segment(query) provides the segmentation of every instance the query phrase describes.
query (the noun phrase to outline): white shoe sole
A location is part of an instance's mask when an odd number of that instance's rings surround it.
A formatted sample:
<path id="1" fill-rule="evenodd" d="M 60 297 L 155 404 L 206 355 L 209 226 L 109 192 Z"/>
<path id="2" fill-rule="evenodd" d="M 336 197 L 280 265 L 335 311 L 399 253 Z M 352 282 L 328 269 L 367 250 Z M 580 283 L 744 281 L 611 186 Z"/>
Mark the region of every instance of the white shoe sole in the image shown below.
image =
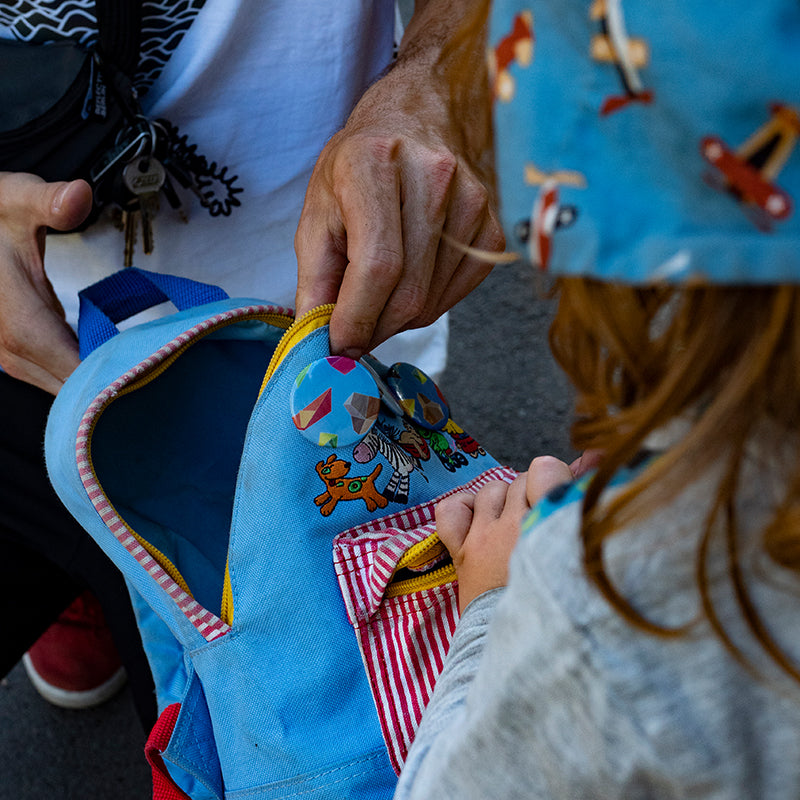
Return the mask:
<path id="1" fill-rule="evenodd" d="M 127 677 L 125 670 L 122 666 L 104 683 L 92 689 L 83 691 L 69 691 L 54 686 L 45 681 L 36 671 L 27 652 L 23 657 L 23 665 L 30 680 L 37 692 L 46 700 L 52 704 L 63 708 L 76 710 L 90 708 L 101 704 L 110 699 L 120 691 L 125 684 Z"/>

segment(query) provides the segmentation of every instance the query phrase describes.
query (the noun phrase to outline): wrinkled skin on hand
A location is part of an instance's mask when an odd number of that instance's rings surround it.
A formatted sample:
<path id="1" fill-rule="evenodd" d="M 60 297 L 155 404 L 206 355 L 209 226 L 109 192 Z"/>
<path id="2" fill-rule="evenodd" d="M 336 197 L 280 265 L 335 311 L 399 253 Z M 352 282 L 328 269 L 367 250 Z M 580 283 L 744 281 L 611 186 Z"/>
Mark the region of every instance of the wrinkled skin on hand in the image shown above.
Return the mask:
<path id="1" fill-rule="evenodd" d="M 89 185 L 82 181 L 48 183 L 33 175 L 18 173 L 0 173 L 0 366 L 10 375 L 55 395 L 79 362 L 77 339 L 65 320 L 63 309 L 45 273 L 44 262 L 46 229 L 69 230 L 80 224 L 91 211 L 92 195 Z"/>
<path id="2" fill-rule="evenodd" d="M 411 22 L 403 41 L 410 42 L 392 69 L 366 92 L 345 126 L 326 144 L 313 171 L 295 241 L 298 263 L 297 315 L 323 303 L 337 303 L 330 326 L 332 352 L 357 357 L 401 330 L 428 325 L 477 286 L 489 274 L 492 264 L 470 257 L 442 237 L 485 250 L 502 251 L 504 243 L 501 227 L 489 201 L 490 193 L 470 167 L 451 129 L 448 91 L 437 82 L 436 59 L 441 47 L 413 47 L 438 27 L 452 28 L 452 2 L 443 12 L 436 9 L 443 4 L 431 1 Z"/>

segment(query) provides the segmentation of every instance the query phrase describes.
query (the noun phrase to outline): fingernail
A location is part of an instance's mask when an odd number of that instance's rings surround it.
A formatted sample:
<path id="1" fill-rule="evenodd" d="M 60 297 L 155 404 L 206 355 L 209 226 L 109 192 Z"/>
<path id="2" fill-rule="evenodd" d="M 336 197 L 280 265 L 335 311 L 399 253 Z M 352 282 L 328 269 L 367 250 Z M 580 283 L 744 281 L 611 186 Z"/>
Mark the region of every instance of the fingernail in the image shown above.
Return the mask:
<path id="1" fill-rule="evenodd" d="M 66 194 L 70 186 L 70 183 L 66 183 L 56 194 L 53 200 L 52 205 L 52 211 L 56 213 L 60 212 L 63 201 Z"/>

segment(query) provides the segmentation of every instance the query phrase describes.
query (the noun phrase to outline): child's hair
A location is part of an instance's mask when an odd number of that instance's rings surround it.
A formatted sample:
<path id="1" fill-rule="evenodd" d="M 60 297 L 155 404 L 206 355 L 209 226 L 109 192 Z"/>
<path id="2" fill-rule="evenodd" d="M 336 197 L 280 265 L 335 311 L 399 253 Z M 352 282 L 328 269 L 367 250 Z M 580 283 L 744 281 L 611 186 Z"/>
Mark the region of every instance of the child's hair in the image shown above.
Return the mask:
<path id="1" fill-rule="evenodd" d="M 552 351 L 578 391 L 577 416 L 571 435 L 577 449 L 600 448 L 604 458 L 585 495 L 581 530 L 585 570 L 611 604 L 632 624 L 665 637 L 684 632 L 662 628 L 639 614 L 614 587 L 603 567 L 603 547 L 612 535 L 672 500 L 694 477 L 716 465 L 721 478 L 696 548 L 696 577 L 705 615 L 732 654 L 743 659 L 716 612 L 709 587 L 706 556 L 712 535 L 724 535 L 729 556 L 728 568 L 742 615 L 758 641 L 785 671 L 800 682 L 800 670 L 783 656 L 754 607 L 739 567 L 740 535 L 734 508 L 745 450 L 757 437 L 761 447 L 772 449 L 780 468 L 782 496 L 759 536 L 762 549 L 780 566 L 800 574 L 800 449 L 797 445 L 800 403 L 800 288 L 792 286 L 639 288 L 582 278 L 562 278 L 559 282 L 559 304 L 550 335 Z M 654 461 L 613 501 L 600 503 L 600 495 L 613 475 L 642 451 L 647 435 L 677 419 L 686 419 L 690 428 L 680 442 Z"/>
<path id="2" fill-rule="evenodd" d="M 476 0 L 453 37 L 444 45 L 439 60 L 439 68 L 446 77 L 451 91 L 452 99 L 450 106 L 452 132 L 457 139 L 461 151 L 473 170 L 480 176 L 487 188 L 495 192 L 491 112 L 488 96 L 489 91 L 488 72 L 485 55 L 486 49 L 486 24 L 491 0 Z M 496 195 L 491 198 L 496 204 Z"/>
<path id="3" fill-rule="evenodd" d="M 582 277 L 561 277 L 553 287 L 560 300 L 549 338 L 554 355 L 578 391 L 577 413 L 571 434 L 576 449 L 602 449 L 603 462 L 589 485 L 584 501 L 581 528 L 586 573 L 616 610 L 633 625 L 660 636 L 684 635 L 689 627 L 669 630 L 642 616 L 616 588 L 603 567 L 603 549 L 609 538 L 635 521 L 645 520 L 679 494 L 694 477 L 715 466 L 721 476 L 709 515 L 697 537 L 696 580 L 704 614 L 729 651 L 744 664 L 748 663 L 717 613 L 710 589 L 707 558 L 712 536 L 724 535 L 729 556 L 728 569 L 743 619 L 770 657 L 798 683 L 800 671 L 780 650 L 754 606 L 740 568 L 741 537 L 735 507 L 745 450 L 757 437 L 762 448 L 772 448 L 780 470 L 782 495 L 762 531 L 747 531 L 748 545 L 757 536 L 761 548 L 777 564 L 800 575 L 800 449 L 797 442 L 800 412 L 800 286 L 722 286 L 702 284 L 634 286 Z M 492 148 L 490 97 L 485 72 L 476 72 L 470 55 L 485 42 L 490 0 L 479 0 L 446 54 L 449 78 L 456 100 L 474 96 L 476 83 L 484 94 L 481 110 L 471 109 L 472 143 Z M 677 419 L 688 420 L 689 434 L 643 470 L 636 480 L 610 502 L 600 497 L 616 472 L 639 455 L 648 435 Z"/>

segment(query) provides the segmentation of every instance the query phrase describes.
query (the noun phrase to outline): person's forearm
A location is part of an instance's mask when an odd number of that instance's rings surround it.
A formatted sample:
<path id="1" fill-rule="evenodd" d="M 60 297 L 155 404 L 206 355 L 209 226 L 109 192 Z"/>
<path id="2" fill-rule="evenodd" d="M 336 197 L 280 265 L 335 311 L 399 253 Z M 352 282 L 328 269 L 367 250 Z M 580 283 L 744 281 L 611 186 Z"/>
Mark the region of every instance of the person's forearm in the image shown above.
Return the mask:
<path id="1" fill-rule="evenodd" d="M 480 596 L 468 607 L 458 627 L 442 672 L 437 681 L 433 696 L 423 715 L 421 724 L 404 766 L 394 800 L 413 800 L 441 795 L 441 770 L 446 770 L 446 760 L 441 758 L 441 748 L 452 740 L 452 731 L 457 730 L 461 721 L 466 697 L 480 662 L 487 630 L 496 605 L 504 590 L 495 589 Z"/>
<path id="2" fill-rule="evenodd" d="M 492 265 L 449 243 L 456 242 L 478 250 L 502 251 L 504 240 L 494 207 L 488 170 L 476 167 L 486 149 L 475 145 L 473 116 L 485 103 L 465 103 L 451 92 L 449 61 L 468 64 L 470 77 L 486 62 L 475 43 L 453 50 L 450 44 L 465 19 L 466 0 L 431 0 L 419 3 L 402 41 L 398 60 L 364 93 L 343 128 L 328 141 L 314 168 L 295 240 L 298 263 L 297 313 L 302 313 L 324 303 L 336 303 L 330 326 L 332 352 L 356 358 L 402 330 L 428 325 L 463 298 L 488 275 Z M 474 91 L 484 97 L 485 83 L 479 80 Z"/>
<path id="3" fill-rule="evenodd" d="M 444 45 L 452 40 L 454 35 L 462 26 L 475 7 L 475 0 L 417 0 L 413 14 L 407 25 L 399 48 L 397 62 L 402 63 L 408 60 L 421 60 L 431 64 L 437 61 Z"/>
<path id="4" fill-rule="evenodd" d="M 488 0 L 417 0 L 414 13 L 406 28 L 392 69 L 407 77 L 414 76 L 413 85 L 425 110 L 424 118 L 441 129 L 443 138 L 465 159 L 487 188 L 494 193 L 492 142 L 486 50 L 486 28 L 488 12 Z"/>

